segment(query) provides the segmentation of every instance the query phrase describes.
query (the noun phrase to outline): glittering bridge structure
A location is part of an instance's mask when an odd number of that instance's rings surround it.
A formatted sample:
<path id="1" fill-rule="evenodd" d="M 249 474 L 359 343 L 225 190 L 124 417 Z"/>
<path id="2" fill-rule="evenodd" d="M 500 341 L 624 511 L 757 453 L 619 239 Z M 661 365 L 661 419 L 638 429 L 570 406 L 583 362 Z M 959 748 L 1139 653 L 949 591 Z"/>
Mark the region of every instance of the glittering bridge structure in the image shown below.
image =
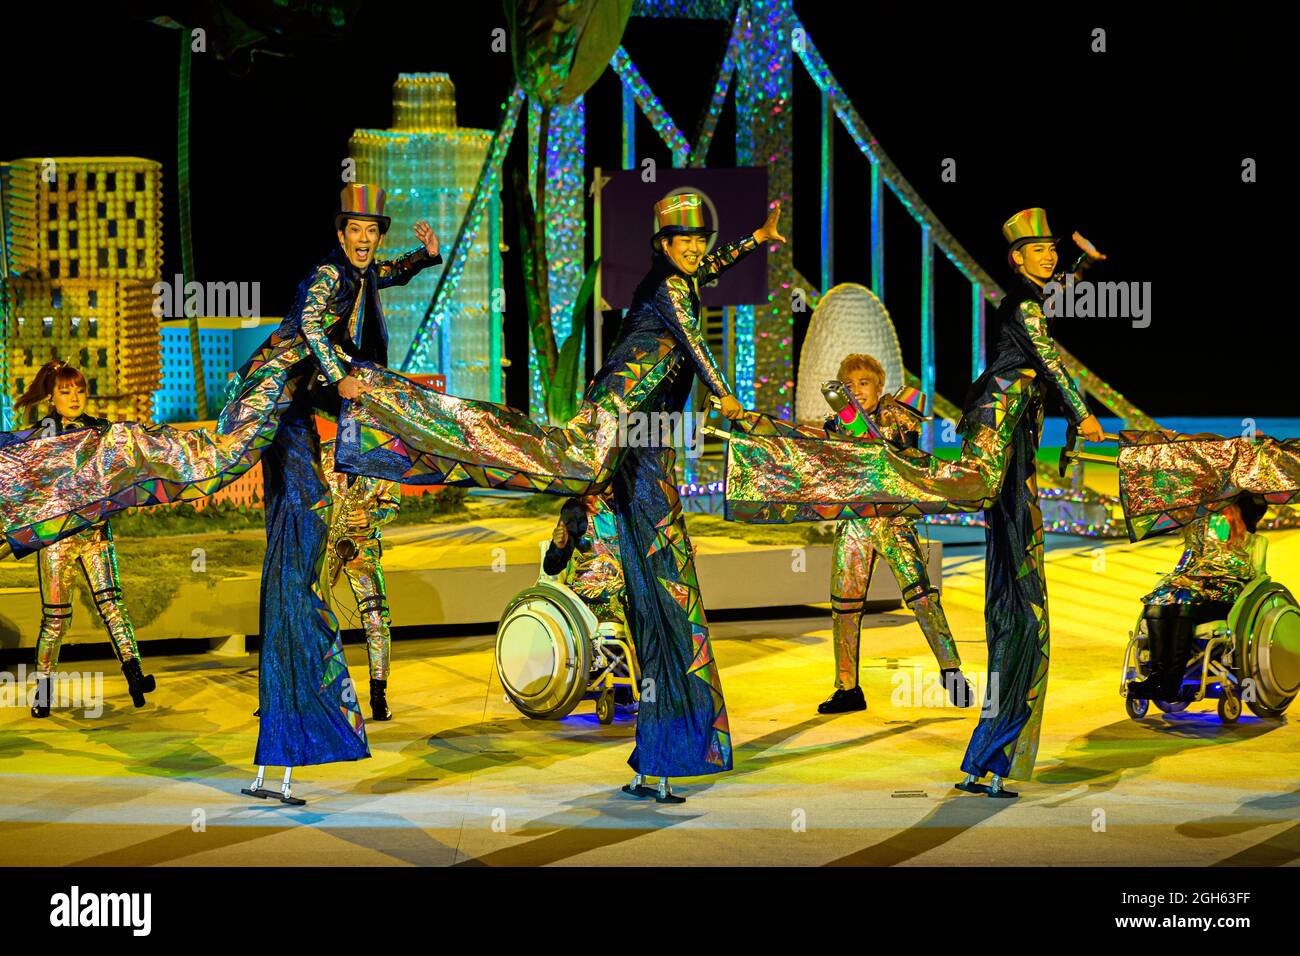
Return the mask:
<path id="1" fill-rule="evenodd" d="M 636 168 L 635 119 L 639 109 L 671 152 L 675 167 L 705 166 L 719 117 L 734 89 L 736 164 L 767 166 L 770 199 L 784 205 L 783 231 L 792 238 L 793 181 L 793 82 L 797 62 L 821 90 L 821 283 L 813 283 L 795 271 L 790 245 L 778 245 L 768 253 L 768 303 L 729 309 L 725 340 L 735 346 L 728 358 L 738 396 L 748 406 L 789 419 L 795 402 L 792 290 L 804 289 L 812 303 L 832 284 L 832 211 L 834 206 L 831 156 L 837 122 L 850 135 L 869 165 L 871 205 L 870 250 L 872 291 L 885 300 L 884 206 L 891 193 L 919 227 L 921 264 L 920 369 L 908 379 L 925 393 L 938 416 L 955 420 L 960 409 L 936 394 L 934 288 L 937 250 L 970 285 L 971 377 L 983 369 L 985 310 L 1005 293 L 941 222 L 886 154 L 837 80 L 788 0 L 634 0 L 633 17 L 727 21 L 731 26 L 725 51 L 714 76 L 710 102 L 692 138 L 688 138 L 650 88 L 626 50 L 620 46 L 610 61 L 622 84 L 623 168 Z M 571 305 L 582 280 L 585 225 L 583 220 L 585 107 L 582 99 L 552 110 L 547 148 L 548 200 L 547 250 L 551 269 L 552 312 L 557 339 L 569 331 Z M 403 369 L 422 365 L 459 281 L 469 252 L 500 187 L 501 164 L 527 98 L 517 87 L 508 97 L 466 215 L 423 323 L 416 332 Z M 1081 387 L 1130 428 L 1153 428 L 1153 421 L 1062 348 L 1063 357 Z M 529 103 L 530 158 L 537 163 L 537 105 Z M 541 396 L 534 375 L 534 397 Z"/>

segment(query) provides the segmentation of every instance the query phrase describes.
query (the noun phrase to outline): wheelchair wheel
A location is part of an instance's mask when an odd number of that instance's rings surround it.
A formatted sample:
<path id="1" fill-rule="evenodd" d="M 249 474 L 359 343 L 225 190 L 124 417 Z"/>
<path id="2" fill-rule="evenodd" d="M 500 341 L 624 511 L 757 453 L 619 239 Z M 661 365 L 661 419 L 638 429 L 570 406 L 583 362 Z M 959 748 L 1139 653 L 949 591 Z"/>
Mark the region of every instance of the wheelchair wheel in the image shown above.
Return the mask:
<path id="1" fill-rule="evenodd" d="M 1241 715 L 1242 707 L 1240 698 L 1233 694 L 1225 692 L 1218 700 L 1218 713 L 1221 720 L 1225 723 L 1235 723 Z"/>
<path id="2" fill-rule="evenodd" d="M 599 697 L 596 704 L 596 713 L 599 723 L 606 725 L 612 724 L 615 714 L 615 707 L 614 696 L 611 690 L 606 689 Z"/>
<path id="3" fill-rule="evenodd" d="M 1300 607 L 1286 588 L 1266 579 L 1244 592 L 1235 611 L 1235 655 L 1242 685 L 1252 687 L 1254 700 L 1263 709 L 1281 715 L 1300 693 Z"/>
<path id="4" fill-rule="evenodd" d="M 1251 712 L 1262 719 L 1281 719 L 1285 713 L 1285 708 L 1281 709 L 1277 709 L 1269 708 L 1254 701 L 1248 701 L 1247 705 Z"/>
<path id="5" fill-rule="evenodd" d="M 1146 717 L 1149 709 L 1150 700 L 1142 699 L 1125 698 L 1125 708 L 1128 715 L 1131 719 L 1140 720 Z"/>
<path id="6" fill-rule="evenodd" d="M 1154 703 L 1163 713 L 1174 714 L 1181 713 L 1187 710 L 1188 706 L 1188 702 L 1184 701 L 1171 701 L 1155 700 Z"/>
<path id="7" fill-rule="evenodd" d="M 521 591 L 506 607 L 498 630 L 496 650 L 496 668 L 507 699 L 527 718 L 557 721 L 572 712 L 585 695 L 592 654 L 583 608 L 576 597 L 557 587 L 540 584 Z"/>

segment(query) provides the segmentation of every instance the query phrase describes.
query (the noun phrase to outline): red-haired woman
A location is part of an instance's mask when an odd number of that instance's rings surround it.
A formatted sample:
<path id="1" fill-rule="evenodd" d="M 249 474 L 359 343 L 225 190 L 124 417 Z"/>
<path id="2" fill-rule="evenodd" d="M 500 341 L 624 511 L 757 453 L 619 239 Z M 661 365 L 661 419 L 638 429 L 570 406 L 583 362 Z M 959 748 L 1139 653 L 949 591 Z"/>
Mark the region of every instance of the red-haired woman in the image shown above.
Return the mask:
<path id="1" fill-rule="evenodd" d="M 37 557 L 43 616 L 37 645 L 37 691 L 31 714 L 40 719 L 50 715 L 52 672 L 57 663 L 60 646 L 71 625 L 73 588 L 78 566 L 86 578 L 95 605 L 122 666 L 135 707 L 144 706 L 146 693 L 155 690 L 154 676 L 144 676 L 131 622 L 122 600 L 116 556 L 107 520 L 40 550 Z M 86 413 L 88 385 L 81 371 L 57 359 L 44 365 L 16 404 L 17 409 L 35 406 L 34 425 L 52 435 L 83 428 L 106 428 L 109 423 Z"/>

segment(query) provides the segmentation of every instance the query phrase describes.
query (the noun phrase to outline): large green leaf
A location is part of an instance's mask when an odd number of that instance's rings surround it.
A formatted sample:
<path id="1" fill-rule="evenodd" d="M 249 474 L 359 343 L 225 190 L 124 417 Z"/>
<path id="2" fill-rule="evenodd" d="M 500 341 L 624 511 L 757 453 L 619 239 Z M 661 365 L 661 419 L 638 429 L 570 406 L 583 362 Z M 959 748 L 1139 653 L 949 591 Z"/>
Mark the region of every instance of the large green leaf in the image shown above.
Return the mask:
<path id="1" fill-rule="evenodd" d="M 570 103 L 586 92 L 600 77 L 618 48 L 632 10 L 632 0 L 597 0 L 584 25 L 567 80 L 557 100 L 561 104 Z"/>
<path id="2" fill-rule="evenodd" d="M 619 44 L 632 8 L 632 0 L 502 0 L 509 29 L 509 43 L 517 82 L 530 98 L 546 106 L 568 104 L 583 94 L 601 75 Z"/>

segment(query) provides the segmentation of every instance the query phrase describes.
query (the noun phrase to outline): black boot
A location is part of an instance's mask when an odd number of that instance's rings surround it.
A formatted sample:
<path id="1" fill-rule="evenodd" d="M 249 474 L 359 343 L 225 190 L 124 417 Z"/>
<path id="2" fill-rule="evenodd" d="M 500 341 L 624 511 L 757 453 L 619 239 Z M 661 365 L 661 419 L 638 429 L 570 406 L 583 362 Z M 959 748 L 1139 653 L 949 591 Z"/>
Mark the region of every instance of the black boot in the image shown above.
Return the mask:
<path id="1" fill-rule="evenodd" d="M 38 676 L 34 699 L 30 714 L 35 718 L 49 718 L 51 711 L 51 678 L 47 676 Z"/>
<path id="2" fill-rule="evenodd" d="M 867 706 L 863 692 L 860 686 L 847 690 L 836 689 L 832 696 L 818 706 L 818 713 L 829 714 L 866 710 Z"/>
<path id="3" fill-rule="evenodd" d="M 392 719 L 393 715 L 387 703 L 386 696 L 387 681 L 371 679 L 370 684 L 370 698 L 372 710 L 372 719 L 376 721 L 388 721 Z"/>
<path id="4" fill-rule="evenodd" d="M 1193 643 L 1196 623 L 1193 618 L 1181 616 L 1170 620 L 1164 648 L 1163 681 L 1160 699 L 1173 702 L 1182 699 L 1183 678 L 1186 673 Z"/>
<path id="5" fill-rule="evenodd" d="M 974 703 L 973 692 L 959 667 L 941 670 L 944 685 L 948 692 L 952 704 L 957 707 L 971 707 Z"/>
<path id="6" fill-rule="evenodd" d="M 1148 676 L 1144 679 L 1131 682 L 1127 689 L 1127 696 L 1129 700 L 1162 699 L 1161 694 L 1165 678 L 1164 673 L 1165 647 L 1168 642 L 1166 631 L 1167 621 L 1160 618 L 1148 618 L 1146 622 L 1148 638 Z"/>
<path id="7" fill-rule="evenodd" d="M 152 692 L 156 689 L 156 683 L 153 675 L 143 675 L 142 666 L 138 658 L 133 658 L 122 663 L 122 671 L 128 682 L 128 689 L 134 705 L 137 708 L 143 707 L 146 701 L 145 694 Z"/>

